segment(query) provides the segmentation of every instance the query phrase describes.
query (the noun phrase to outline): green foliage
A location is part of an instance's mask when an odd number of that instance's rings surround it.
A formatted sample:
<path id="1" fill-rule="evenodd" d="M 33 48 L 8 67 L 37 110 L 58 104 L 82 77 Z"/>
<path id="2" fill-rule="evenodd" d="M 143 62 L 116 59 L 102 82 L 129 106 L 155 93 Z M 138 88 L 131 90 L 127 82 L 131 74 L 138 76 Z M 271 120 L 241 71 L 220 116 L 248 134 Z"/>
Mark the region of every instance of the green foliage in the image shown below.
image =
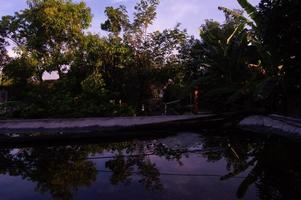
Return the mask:
<path id="1" fill-rule="evenodd" d="M 125 7 L 121 6 L 117 8 L 107 7 L 105 13 L 108 19 L 101 25 L 102 29 L 112 33 L 107 37 L 100 37 L 99 35 L 85 34 L 84 30 L 89 26 L 91 20 L 90 9 L 86 7 L 84 3 L 74 3 L 68 0 L 33 0 L 28 2 L 28 9 L 19 12 L 14 16 L 7 16 L 2 21 L 4 25 L 6 37 L 16 44 L 19 57 L 14 59 L 10 64 L 5 66 L 4 71 L 5 77 L 13 82 L 14 91 L 18 86 L 27 85 L 27 90 L 18 89 L 23 91 L 13 97 L 25 104 L 15 114 L 20 117 L 69 116 L 97 116 L 134 114 L 133 110 L 140 108 L 141 104 L 146 104 L 152 96 L 151 86 L 162 87 L 171 79 L 180 84 L 181 80 L 176 52 L 187 37 L 187 33 L 179 29 L 179 24 L 175 28 L 160 32 L 148 33 L 147 29 L 154 21 L 159 0 L 141 0 L 134 8 L 134 19 L 130 21 Z M 58 71 L 60 79 L 53 83 L 43 83 L 42 76 L 45 71 L 49 72 Z M 110 101 L 123 103 L 110 103 Z"/>
<path id="2" fill-rule="evenodd" d="M 89 76 L 81 83 L 82 87 L 84 93 L 97 97 L 101 97 L 101 96 L 105 95 L 105 84 L 101 74 L 97 72 L 95 72 Z"/>
<path id="3" fill-rule="evenodd" d="M 5 39 L 5 34 L 6 36 L 5 30 L 5 26 L 4 22 L 1 22 L 0 25 L 0 70 L 2 70 L 4 65 L 9 61 L 9 57 L 8 57 L 6 48 L 5 48 L 8 44 Z"/>
<path id="4" fill-rule="evenodd" d="M 244 52 L 247 48 L 247 43 L 245 40 L 245 36 L 241 37 L 241 35 L 237 36 L 238 35 L 232 36 L 232 34 L 238 26 L 235 21 L 228 21 L 225 25 L 221 25 L 216 22 L 211 21 L 207 21 L 206 25 L 203 26 L 201 30 L 201 36 L 203 40 L 203 46 L 205 53 L 202 61 L 206 70 L 206 75 L 208 78 L 208 80 L 213 83 L 207 84 L 210 88 L 203 88 L 204 91 L 209 90 L 209 96 L 211 101 L 213 94 L 218 94 L 218 91 L 221 91 L 220 96 L 228 96 L 225 94 L 228 94 L 236 90 L 230 89 L 223 89 L 226 85 L 229 87 L 239 87 L 250 75 L 251 77 L 250 71 L 245 63 L 245 52 Z M 232 37 L 231 42 L 227 39 Z M 212 106 L 216 105 L 214 100 Z M 220 102 L 225 102 L 223 98 Z M 221 90 L 216 88 L 221 87 Z"/>
<path id="5" fill-rule="evenodd" d="M 281 74 L 283 78 L 284 84 L 289 93 L 296 94 L 300 94 L 301 84 L 301 78 L 300 76 L 301 72 L 300 68 L 301 60 L 301 50 L 300 46 L 301 42 L 300 36 L 301 32 L 300 14 L 299 9 L 301 5 L 300 1 L 295 0 L 287 1 L 280 0 L 274 1 L 266 0 L 262 0 L 259 5 L 258 14 L 260 19 L 258 32 L 263 41 L 264 46 L 270 50 L 272 63 L 271 70 L 276 75 Z M 276 21 L 278 23 L 272 23 Z"/>
<path id="6" fill-rule="evenodd" d="M 127 29 L 129 25 L 129 18 L 127 14 L 126 8 L 123 6 L 118 7 L 120 8 L 107 7 L 105 11 L 105 15 L 106 14 L 108 19 L 103 23 L 101 25 L 101 29 L 106 31 L 111 32 L 116 36 L 118 36 L 122 29 L 127 30 Z"/>
<path id="7" fill-rule="evenodd" d="M 147 29 L 148 26 L 152 23 L 156 16 L 156 7 L 158 6 L 159 2 L 159 0 L 142 0 L 135 6 L 134 21 L 133 26 L 135 31 L 137 31 L 137 29 Z"/>
<path id="8" fill-rule="evenodd" d="M 237 0 L 240 5 L 247 13 L 254 21 L 256 23 L 258 23 L 258 17 L 256 8 L 249 3 L 248 0 Z"/>
<path id="9" fill-rule="evenodd" d="M 194 79 L 193 85 L 199 85 L 201 89 L 201 97 L 202 105 L 212 110 L 220 112 L 238 110 L 253 110 L 259 108 L 256 102 L 260 100 L 255 94 L 257 84 L 261 83 L 265 75 L 265 71 L 261 63 L 261 56 L 256 45 L 256 38 L 253 31 L 247 28 L 253 24 L 244 17 L 242 11 L 236 10 L 231 10 L 224 8 L 220 8 L 225 14 L 226 20 L 223 24 L 213 21 L 207 20 L 205 24 L 201 26 L 200 35 L 202 40 L 198 42 L 194 42 L 193 46 L 184 46 L 182 54 L 184 59 L 184 66 L 187 61 L 193 67 L 188 75 Z M 194 52 L 199 52 L 201 56 L 194 55 Z"/>
<path id="10" fill-rule="evenodd" d="M 168 29 L 161 32 L 157 31 L 152 33 L 147 33 L 147 28 L 152 24 L 156 14 L 156 8 L 159 2 L 154 0 L 142 0 L 134 8 L 134 16 L 131 22 L 124 7 L 115 8 L 109 7 L 105 10 L 109 19 L 102 25 L 103 29 L 111 33 L 107 46 L 112 49 L 104 59 L 103 71 L 105 81 L 114 99 L 120 99 L 138 108 L 143 104 L 146 104 L 152 96 L 150 86 L 155 85 L 159 87 L 163 87 L 169 79 L 174 79 L 177 75 L 178 71 L 174 70 L 170 70 L 165 76 L 159 76 L 168 71 L 167 69 L 176 67 L 178 63 L 176 52 L 187 37 L 186 31 L 179 30 L 179 24 L 173 29 Z M 111 77 L 116 77 L 116 80 Z"/>
<path id="11" fill-rule="evenodd" d="M 3 70 L 3 72 L 5 75 L 4 79 L 12 80 L 13 84 L 17 85 L 18 86 L 25 86 L 32 80 L 30 80 L 33 76 L 35 72 L 35 62 L 25 57 L 21 57 L 19 58 L 13 59 L 12 61 L 7 64 Z"/>
<path id="12" fill-rule="evenodd" d="M 191 104 L 192 92 L 196 87 L 200 88 L 202 105 L 211 110 L 224 111 L 265 109 L 272 112 L 300 97 L 300 79 L 300 38 L 299 13 L 296 9 L 300 4 L 296 1 L 275 1 L 263 0 L 257 9 L 245 0 L 238 1 L 250 17 L 245 17 L 243 11 L 219 7 L 226 19 L 224 23 L 207 20 L 200 28 L 201 41 L 190 36 L 178 24 L 173 28 L 160 31 L 149 32 L 148 28 L 154 21 L 159 0 L 140 0 L 134 8 L 133 17 L 129 15 L 125 6 L 107 7 L 105 11 L 106 19 L 101 25 L 101 29 L 108 32 L 107 37 L 85 32 L 92 22 L 91 10 L 83 2 L 77 3 L 70 0 L 28 0 L 28 8 L 9 16 L 4 16 L 0 22 L 0 53 L 1 86 L 9 90 L 10 100 L 19 102 L 15 109 L 9 109 L 10 113 L 2 113 L 2 116 L 28 117 L 97 116 L 137 115 L 143 104 L 150 107 L 154 104 L 177 100 Z M 55 81 L 45 81 L 42 76 L 46 72 L 57 72 L 60 78 Z M 9 59 L 6 48 L 8 41 L 14 44 L 17 56 Z M 279 23 L 273 23 L 276 18 Z"/>
<path id="13" fill-rule="evenodd" d="M 31 57 L 30 60 L 36 60 L 35 70 L 38 72 L 36 78 L 42 82 L 42 74 L 46 71 L 50 72 L 56 70 L 57 70 L 61 76 L 64 70 L 64 66 L 70 64 L 70 58 L 73 54 L 73 50 L 76 46 L 83 36 L 83 31 L 90 26 L 91 18 L 90 9 L 86 7 L 85 3 L 74 3 L 68 0 L 33 0 L 28 2 L 29 8 L 22 11 L 18 12 L 13 16 L 8 16 L 4 17 L 7 25 L 7 37 L 14 42 L 21 57 L 25 55 Z"/>

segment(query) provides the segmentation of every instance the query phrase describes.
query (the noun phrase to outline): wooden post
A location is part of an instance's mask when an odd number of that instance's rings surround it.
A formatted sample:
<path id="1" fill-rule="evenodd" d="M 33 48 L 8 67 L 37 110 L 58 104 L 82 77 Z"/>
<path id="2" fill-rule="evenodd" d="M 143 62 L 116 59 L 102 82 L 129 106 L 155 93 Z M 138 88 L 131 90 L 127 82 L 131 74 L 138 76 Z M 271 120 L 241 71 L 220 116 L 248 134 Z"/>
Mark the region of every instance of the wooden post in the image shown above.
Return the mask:
<path id="1" fill-rule="evenodd" d="M 194 91 L 194 112 L 197 113 L 200 111 L 199 108 L 200 110 L 199 106 L 200 94 L 199 87 L 196 87 Z"/>

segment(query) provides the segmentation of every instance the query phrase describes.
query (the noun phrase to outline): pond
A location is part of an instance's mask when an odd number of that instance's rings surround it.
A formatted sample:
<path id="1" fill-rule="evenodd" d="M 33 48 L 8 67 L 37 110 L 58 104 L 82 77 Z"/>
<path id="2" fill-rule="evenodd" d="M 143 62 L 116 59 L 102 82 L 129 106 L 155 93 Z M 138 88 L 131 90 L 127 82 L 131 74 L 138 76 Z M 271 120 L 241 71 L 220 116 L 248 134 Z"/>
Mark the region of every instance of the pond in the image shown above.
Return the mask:
<path id="1" fill-rule="evenodd" d="M 137 138 L 122 140 L 105 141 L 103 140 L 67 142 L 58 144 L 45 144 L 30 146 L 9 146 L 0 148 L 0 193 L 1 199 L 29 199 L 127 199 L 131 200 L 150 199 L 167 200 L 200 199 L 295 199 L 301 196 L 301 159 L 299 155 L 301 149 L 299 144 L 276 136 L 263 136 L 235 130 L 210 131 L 206 130 L 197 132 L 189 132 L 169 133 L 168 136 L 160 137 L 151 136 L 144 138 Z M 166 132 L 157 132 L 156 135 L 166 135 Z"/>

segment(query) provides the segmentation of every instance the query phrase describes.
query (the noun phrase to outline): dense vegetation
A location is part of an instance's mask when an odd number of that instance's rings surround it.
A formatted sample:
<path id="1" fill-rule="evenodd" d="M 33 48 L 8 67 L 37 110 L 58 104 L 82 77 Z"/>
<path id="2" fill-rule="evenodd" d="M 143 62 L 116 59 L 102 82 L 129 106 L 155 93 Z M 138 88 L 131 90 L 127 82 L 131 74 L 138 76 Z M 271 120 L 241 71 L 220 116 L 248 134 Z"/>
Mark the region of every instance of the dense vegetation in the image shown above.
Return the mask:
<path id="1" fill-rule="evenodd" d="M 201 88 L 201 108 L 219 112 L 241 110 L 256 112 L 277 112 L 293 114 L 300 113 L 301 88 L 300 57 L 301 14 L 299 10 L 301 3 L 297 0 L 262 0 L 256 9 L 245 0 L 238 0 L 249 17 L 244 17 L 244 12 L 220 7 L 226 18 L 224 23 L 209 20 L 201 26 L 200 40 L 188 35 L 186 30 L 181 30 L 179 25 L 162 31 L 149 32 L 148 28 L 156 18 L 156 9 L 160 0 L 140 0 L 134 8 L 134 12 L 131 18 L 125 7 L 106 7 L 105 14 L 107 18 L 99 27 L 108 33 L 103 36 L 87 32 L 93 18 L 91 12 L 84 2 L 75 3 L 70 0 L 28 0 L 28 7 L 12 16 L 3 16 L 0 22 L 0 46 L 1 88 L 9 92 L 9 102 L 1 105 L 1 116 L 6 117 L 55 117 L 112 116 L 163 113 L 163 102 L 182 100 L 176 111 L 180 113 L 185 111 L 185 106 L 191 104 L 192 91 L 196 88 Z M 55 81 L 43 80 L 44 72 L 57 72 L 60 78 Z M 7 49 L 9 45 L 14 47 L 17 56 L 12 58 L 7 55 Z"/>

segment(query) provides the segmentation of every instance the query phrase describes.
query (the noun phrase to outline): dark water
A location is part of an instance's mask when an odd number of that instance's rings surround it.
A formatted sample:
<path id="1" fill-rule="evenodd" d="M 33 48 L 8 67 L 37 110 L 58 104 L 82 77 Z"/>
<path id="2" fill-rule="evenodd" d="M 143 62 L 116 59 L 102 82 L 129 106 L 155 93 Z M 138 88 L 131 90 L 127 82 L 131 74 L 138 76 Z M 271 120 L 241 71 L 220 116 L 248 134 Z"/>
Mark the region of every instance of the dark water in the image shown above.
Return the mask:
<path id="1" fill-rule="evenodd" d="M 211 132 L 205 131 L 201 133 L 184 132 L 161 138 L 144 138 L 119 141 L 109 141 L 77 142 L 61 145 L 53 144 L 30 147 L 0 147 L 0 199 L 20 199 L 24 200 L 41 199 L 120 199 L 124 200 L 157 199 L 167 200 L 194 199 L 271 199 L 301 199 L 301 169 L 300 144 L 287 141 L 283 138 L 256 136 L 242 132 L 238 133 L 229 132 Z"/>

